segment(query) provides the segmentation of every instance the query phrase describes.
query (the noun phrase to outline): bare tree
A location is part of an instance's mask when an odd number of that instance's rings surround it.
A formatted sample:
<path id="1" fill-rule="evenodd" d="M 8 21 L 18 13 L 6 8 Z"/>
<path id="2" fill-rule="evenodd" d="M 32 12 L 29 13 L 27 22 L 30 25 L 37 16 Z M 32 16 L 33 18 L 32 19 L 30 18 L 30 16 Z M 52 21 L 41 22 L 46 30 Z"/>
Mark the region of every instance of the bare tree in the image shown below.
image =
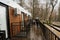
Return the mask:
<path id="1" fill-rule="evenodd" d="M 22 7 L 22 0 L 20 0 L 20 4 Z"/>
<path id="2" fill-rule="evenodd" d="M 45 18 L 43 17 L 44 15 L 43 11 L 44 13 L 43 5 L 41 5 L 40 10 L 40 19 L 43 20 Z"/>
<path id="3" fill-rule="evenodd" d="M 25 5 L 25 0 L 20 0 L 20 6 L 24 7 Z"/>
<path id="4" fill-rule="evenodd" d="M 50 3 L 52 8 L 51 13 L 49 17 L 49 22 L 50 24 L 51 20 L 52 16 L 51 18 L 54 8 L 56 5 L 58 1 L 59 0 L 50 0 Z"/>
<path id="5" fill-rule="evenodd" d="M 44 14 L 45 12 L 45 17 L 44 15 L 45 19 L 46 20 L 47 20 L 49 12 L 50 7 L 49 2 L 50 1 L 46 1 L 46 6 Z"/>
<path id="6" fill-rule="evenodd" d="M 33 13 L 33 0 L 29 0 L 28 5 L 31 6 L 27 9 L 29 9 L 29 12 Z"/>
<path id="7" fill-rule="evenodd" d="M 37 17 L 39 13 L 40 7 L 39 9 L 39 4 L 38 0 L 33 0 L 33 18 Z"/>
<path id="8" fill-rule="evenodd" d="M 58 14 L 58 21 L 60 21 L 60 3 L 59 3 Z"/>

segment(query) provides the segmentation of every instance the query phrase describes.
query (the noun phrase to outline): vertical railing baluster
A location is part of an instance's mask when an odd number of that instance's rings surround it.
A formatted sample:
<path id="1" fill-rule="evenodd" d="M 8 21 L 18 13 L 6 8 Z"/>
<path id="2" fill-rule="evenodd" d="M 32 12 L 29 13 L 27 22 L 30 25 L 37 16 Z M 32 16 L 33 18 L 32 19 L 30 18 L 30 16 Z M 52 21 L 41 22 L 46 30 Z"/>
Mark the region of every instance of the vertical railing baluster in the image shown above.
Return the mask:
<path id="1" fill-rule="evenodd" d="M 56 40 L 56 36 L 55 35 L 55 40 Z"/>
<path id="2" fill-rule="evenodd" d="M 55 34 L 50 30 L 46 27 L 44 26 L 45 25 L 40 22 L 40 25 L 42 26 L 40 26 L 43 32 L 42 31 L 43 36 L 47 39 L 45 40 L 60 40 L 60 38 L 56 36 L 58 35 Z"/>
<path id="3" fill-rule="evenodd" d="M 50 30 L 49 32 L 49 40 L 50 40 Z"/>
<path id="4" fill-rule="evenodd" d="M 51 40 L 51 31 L 50 33 L 50 40 Z"/>
<path id="5" fill-rule="evenodd" d="M 58 40 L 60 40 L 59 37 Z"/>

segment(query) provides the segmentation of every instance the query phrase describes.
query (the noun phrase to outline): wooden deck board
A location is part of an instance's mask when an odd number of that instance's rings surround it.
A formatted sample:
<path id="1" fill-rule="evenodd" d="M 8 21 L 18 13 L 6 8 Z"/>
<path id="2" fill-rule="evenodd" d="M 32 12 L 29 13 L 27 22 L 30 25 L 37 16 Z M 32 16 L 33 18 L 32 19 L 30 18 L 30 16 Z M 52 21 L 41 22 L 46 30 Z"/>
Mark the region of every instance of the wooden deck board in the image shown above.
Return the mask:
<path id="1" fill-rule="evenodd" d="M 33 25 L 31 29 L 30 27 L 30 32 L 26 38 L 19 38 L 15 37 L 17 38 L 13 38 L 10 40 L 42 40 L 42 35 L 41 37 L 40 29 L 37 29 L 36 25 Z"/>

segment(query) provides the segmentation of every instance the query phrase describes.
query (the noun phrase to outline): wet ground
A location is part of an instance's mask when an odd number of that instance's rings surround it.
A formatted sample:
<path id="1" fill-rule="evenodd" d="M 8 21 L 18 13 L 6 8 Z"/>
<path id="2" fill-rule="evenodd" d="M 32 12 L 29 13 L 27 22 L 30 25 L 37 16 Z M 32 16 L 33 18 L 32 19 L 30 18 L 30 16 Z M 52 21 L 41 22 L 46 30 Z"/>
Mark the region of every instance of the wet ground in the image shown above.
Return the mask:
<path id="1" fill-rule="evenodd" d="M 30 39 L 33 40 L 42 40 L 42 36 L 41 33 L 40 28 L 37 28 L 36 24 L 35 26 L 34 24 L 30 31 Z"/>
<path id="2" fill-rule="evenodd" d="M 42 35 L 40 28 L 36 28 L 38 27 L 36 25 L 32 25 L 34 26 L 31 26 L 30 31 L 27 36 L 28 37 L 22 38 L 18 38 L 20 37 L 16 38 L 18 37 L 14 38 L 10 39 L 12 40 L 43 40 Z"/>

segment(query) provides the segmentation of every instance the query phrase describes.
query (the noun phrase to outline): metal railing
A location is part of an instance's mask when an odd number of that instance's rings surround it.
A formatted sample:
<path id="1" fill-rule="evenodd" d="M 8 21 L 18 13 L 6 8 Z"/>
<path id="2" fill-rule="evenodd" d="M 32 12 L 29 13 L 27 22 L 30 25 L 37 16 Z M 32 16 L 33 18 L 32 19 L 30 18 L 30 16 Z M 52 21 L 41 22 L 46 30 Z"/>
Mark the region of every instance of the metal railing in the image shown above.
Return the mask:
<path id="1" fill-rule="evenodd" d="M 60 32 L 56 30 L 55 29 L 50 26 L 46 27 L 43 23 L 39 22 L 42 32 L 42 34 L 45 38 L 47 40 L 60 40 L 60 34 L 59 34 Z M 51 28 L 52 29 L 58 32 L 59 35 L 57 35 L 57 33 L 52 31 L 53 30 L 50 30 L 50 28 L 47 27 L 51 27 Z"/>

